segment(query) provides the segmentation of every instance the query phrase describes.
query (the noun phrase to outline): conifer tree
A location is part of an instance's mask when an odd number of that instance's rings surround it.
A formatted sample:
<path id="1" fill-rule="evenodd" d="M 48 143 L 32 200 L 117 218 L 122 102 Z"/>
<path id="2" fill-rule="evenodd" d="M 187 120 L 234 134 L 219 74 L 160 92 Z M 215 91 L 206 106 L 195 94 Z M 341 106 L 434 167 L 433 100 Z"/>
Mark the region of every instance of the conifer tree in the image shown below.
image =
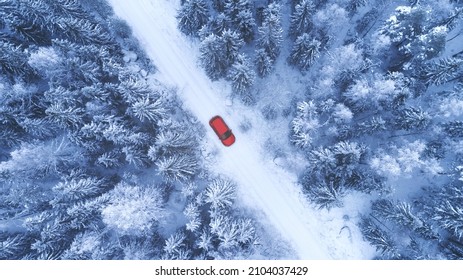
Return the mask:
<path id="1" fill-rule="evenodd" d="M 315 6 L 312 0 L 302 0 L 295 6 L 295 10 L 291 17 L 290 29 L 289 33 L 295 36 L 299 36 L 305 33 L 309 32 L 312 25 L 311 17 L 315 11 Z"/>
<path id="2" fill-rule="evenodd" d="M 251 6 L 251 3 L 247 0 L 225 0 L 224 6 L 224 10 L 228 17 L 232 19 L 234 21 L 237 17 L 238 14 L 242 11 L 249 10 Z"/>
<path id="3" fill-rule="evenodd" d="M 108 203 L 101 211 L 103 221 L 109 228 L 113 229 L 122 234 L 129 234 L 137 236 L 143 235 L 151 228 L 153 224 L 164 216 L 164 209 L 161 191 L 153 186 L 143 186 L 133 185 L 123 181 L 115 186 L 111 193 Z"/>
<path id="4" fill-rule="evenodd" d="M 225 57 L 222 52 L 222 41 L 220 37 L 214 34 L 211 34 L 204 39 L 201 43 L 200 50 L 200 58 L 201 64 L 204 68 L 207 74 L 212 80 L 216 80 L 224 76 L 227 68 L 227 61 Z"/>
<path id="5" fill-rule="evenodd" d="M 226 30 L 222 33 L 221 38 L 222 50 L 224 58 L 226 62 L 226 66 L 227 68 L 231 66 L 237 59 L 237 55 L 238 57 L 239 50 L 243 44 L 243 41 L 236 32 L 230 30 Z"/>
<path id="6" fill-rule="evenodd" d="M 255 58 L 255 62 L 257 70 L 257 74 L 261 77 L 265 77 L 270 74 L 271 70 L 272 72 L 274 62 L 270 57 L 265 50 L 265 49 L 260 48 L 256 50 Z"/>
<path id="7" fill-rule="evenodd" d="M 302 70 L 306 70 L 313 64 L 314 60 L 318 57 L 320 50 L 321 43 L 315 39 L 311 39 L 307 33 L 305 33 L 298 37 L 297 37 L 290 55 L 290 61 L 300 69 Z"/>
<path id="8" fill-rule="evenodd" d="M 377 251 L 379 251 L 383 257 L 387 259 L 391 258 L 395 259 L 401 257 L 396 247 L 396 244 L 388 234 L 374 223 L 370 218 L 362 218 L 359 226 L 362 233 L 365 239 L 371 244 L 376 247 Z"/>
<path id="9" fill-rule="evenodd" d="M 275 60 L 278 55 L 279 55 L 281 46 L 283 39 L 283 31 L 281 22 L 281 18 L 280 5 L 275 3 L 271 3 L 264 11 L 264 20 L 262 26 L 258 28 L 258 32 L 259 36 L 257 40 L 258 47 L 265 49 L 265 50 L 271 59 Z"/>
<path id="10" fill-rule="evenodd" d="M 396 121 L 396 125 L 400 128 L 406 130 L 410 130 L 414 129 L 421 130 L 425 128 L 430 124 L 431 118 L 429 114 L 425 110 L 424 112 L 421 108 L 409 107 L 400 111 Z"/>
<path id="11" fill-rule="evenodd" d="M 461 239 L 463 236 L 463 207 L 461 207 L 461 204 L 455 203 L 447 200 L 442 202 L 434 208 L 435 212 L 433 216 L 433 220 L 439 223 L 439 225 L 453 234 L 456 238 Z"/>
<path id="12" fill-rule="evenodd" d="M 235 63 L 231 67 L 228 74 L 228 79 L 232 80 L 232 87 L 237 94 L 242 95 L 247 93 L 254 83 L 255 77 L 255 73 L 249 61 L 244 55 L 239 55 Z"/>
<path id="13" fill-rule="evenodd" d="M 463 76 L 462 69 L 463 63 L 463 59 L 455 57 L 446 57 L 448 58 L 443 58 L 435 62 L 430 62 L 424 66 L 422 72 L 422 76 L 425 80 L 427 84 L 431 84 L 438 85 L 444 84 L 458 77 L 459 76 Z"/>
<path id="14" fill-rule="evenodd" d="M 443 124 L 443 129 L 446 134 L 453 138 L 462 138 L 463 136 L 463 121 L 452 121 Z"/>
<path id="15" fill-rule="evenodd" d="M 200 29 L 208 22 L 209 16 L 209 12 L 207 3 L 203 0 L 186 0 L 180 9 L 177 18 L 179 22 L 178 24 L 179 30 L 186 34 L 189 35 L 197 36 Z"/>
<path id="16" fill-rule="evenodd" d="M 168 180 L 173 181 L 181 181 L 189 179 L 193 177 L 196 173 L 198 166 L 197 160 L 193 156 L 186 154 L 175 154 L 177 155 L 165 157 L 160 159 L 155 163 L 158 169 L 159 174 L 163 176 Z"/>
<path id="17" fill-rule="evenodd" d="M 251 11 L 249 10 L 243 10 L 238 13 L 236 17 L 235 22 L 236 29 L 240 32 L 241 36 L 246 43 L 251 43 L 254 38 L 254 29 L 256 25 L 255 22 L 254 18 Z"/>
<path id="18" fill-rule="evenodd" d="M 214 179 L 208 186 L 206 190 L 205 197 L 206 195 L 205 202 L 210 203 L 212 208 L 220 208 L 229 207 L 233 202 L 236 196 L 235 191 L 236 187 L 231 181 L 223 179 Z"/>

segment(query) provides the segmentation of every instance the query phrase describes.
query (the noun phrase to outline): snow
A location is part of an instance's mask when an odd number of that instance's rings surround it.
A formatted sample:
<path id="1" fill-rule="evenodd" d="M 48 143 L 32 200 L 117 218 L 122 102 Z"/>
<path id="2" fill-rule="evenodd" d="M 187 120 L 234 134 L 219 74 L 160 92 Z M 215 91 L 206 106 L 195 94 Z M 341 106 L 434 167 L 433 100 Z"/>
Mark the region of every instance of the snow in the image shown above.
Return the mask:
<path id="1" fill-rule="evenodd" d="M 192 112 L 206 127 L 210 118 L 215 115 L 221 115 L 234 132 L 237 140 L 233 146 L 227 148 L 222 145 L 212 130 L 208 129 L 204 140 L 206 146 L 215 151 L 212 159 L 214 171 L 230 178 L 237 183 L 240 202 L 255 210 L 256 215 L 262 212 L 262 223 L 275 230 L 274 235 L 287 240 L 298 255 L 293 258 L 308 259 L 367 259 L 373 256 L 374 250 L 363 241 L 359 232 L 355 231 L 352 218 L 359 213 L 362 206 L 346 199 L 346 203 L 349 207 L 328 212 L 316 210 L 305 200 L 297 183 L 296 175 L 276 165 L 271 161 L 264 160 L 262 144 L 258 135 L 259 126 L 254 126 L 246 132 L 241 132 L 239 128 L 243 116 L 253 116 L 253 123 L 262 123 L 262 116 L 253 107 L 244 107 L 229 101 L 230 89 L 223 81 L 211 82 L 198 64 L 198 44 L 185 37 L 177 30 L 176 13 L 180 1 L 164 0 L 143 0 L 135 1 L 109 0 L 116 14 L 127 22 L 132 27 L 134 35 L 140 42 L 158 70 L 156 78 L 165 83 L 177 88 L 184 107 Z M 350 212 L 345 215 L 346 208 Z"/>

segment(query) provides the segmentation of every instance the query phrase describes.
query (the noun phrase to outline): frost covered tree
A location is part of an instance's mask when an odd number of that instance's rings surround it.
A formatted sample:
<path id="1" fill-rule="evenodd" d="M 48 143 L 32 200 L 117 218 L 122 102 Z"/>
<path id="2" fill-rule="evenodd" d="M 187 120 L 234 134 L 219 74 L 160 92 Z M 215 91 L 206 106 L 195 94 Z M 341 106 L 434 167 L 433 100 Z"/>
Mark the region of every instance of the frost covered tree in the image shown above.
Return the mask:
<path id="1" fill-rule="evenodd" d="M 422 70 L 422 76 L 425 80 L 427 84 L 431 84 L 438 85 L 444 84 L 457 78 L 463 76 L 462 69 L 463 63 L 463 59 L 456 57 L 447 57 L 426 64 Z"/>
<path id="2" fill-rule="evenodd" d="M 9 174 L 14 177 L 22 177 L 26 179 L 40 178 L 41 177 L 64 170 L 72 166 L 83 164 L 82 156 L 79 156 L 80 149 L 70 143 L 64 138 L 40 142 L 24 143 L 23 142 L 19 148 L 11 152 L 11 158 L 7 161 L 0 162 L 0 173 Z"/>
<path id="3" fill-rule="evenodd" d="M 342 197 L 344 196 L 344 192 L 342 188 L 338 185 L 333 182 L 328 181 L 328 182 L 324 181 L 317 183 L 310 183 L 310 180 L 304 183 L 306 193 L 308 194 L 308 198 L 312 201 L 316 203 L 320 210 L 323 208 L 330 209 L 333 207 L 342 207 Z"/>
<path id="4" fill-rule="evenodd" d="M 155 122 L 159 121 L 166 116 L 167 113 L 163 103 L 159 98 L 156 100 L 147 96 L 139 99 L 133 103 L 132 103 L 129 109 L 129 113 L 137 118 L 141 121 L 146 121 Z"/>
<path id="5" fill-rule="evenodd" d="M 457 121 L 451 121 L 443 124 L 443 129 L 446 134 L 453 138 L 462 138 L 463 136 L 463 121 L 455 120 Z"/>
<path id="6" fill-rule="evenodd" d="M 251 64 L 248 58 L 243 55 L 240 55 L 233 64 L 230 69 L 227 78 L 232 81 L 232 87 L 235 93 L 243 97 L 247 94 L 254 83 L 255 79 L 255 73 Z"/>
<path id="7" fill-rule="evenodd" d="M 463 208 L 458 203 L 452 202 L 447 200 L 442 202 L 434 208 L 435 212 L 432 218 L 435 221 L 443 228 L 447 230 L 457 238 L 460 239 L 463 237 Z"/>
<path id="8" fill-rule="evenodd" d="M 158 173 L 168 180 L 173 181 L 180 181 L 189 179 L 193 177 L 196 173 L 198 168 L 198 164 L 197 160 L 194 156 L 186 154 L 177 154 L 161 158 L 155 162 L 158 169 Z"/>
<path id="9" fill-rule="evenodd" d="M 207 74 L 212 80 L 216 80 L 224 76 L 227 68 L 227 60 L 223 54 L 223 46 L 221 37 L 214 34 L 211 34 L 204 39 L 201 43 L 200 48 L 200 58 L 201 64 L 204 68 Z"/>
<path id="10" fill-rule="evenodd" d="M 386 122 L 381 116 L 373 116 L 371 119 L 360 123 L 358 125 L 359 128 L 358 133 L 362 133 L 371 134 L 386 131 L 387 127 Z"/>
<path id="11" fill-rule="evenodd" d="M 334 156 L 336 160 L 336 169 L 337 173 L 344 175 L 351 175 L 354 169 L 359 163 L 361 158 L 365 151 L 365 148 L 361 145 L 360 145 L 355 142 L 341 141 L 333 146 L 333 150 Z"/>
<path id="12" fill-rule="evenodd" d="M 381 256 L 386 259 L 396 259 L 401 257 L 399 252 L 393 239 L 382 229 L 377 225 L 369 218 L 362 218 L 362 219 L 359 225 L 361 231 L 365 239 L 371 244 L 376 247 L 376 250 L 380 252 Z"/>
<path id="13" fill-rule="evenodd" d="M 328 3 L 325 7 L 319 8 L 313 16 L 312 19 L 313 24 L 316 28 L 332 38 L 336 38 L 338 30 L 348 23 L 349 20 L 347 11 L 336 3 Z"/>
<path id="14" fill-rule="evenodd" d="M 227 68 L 234 64 L 237 59 L 239 52 L 240 49 L 243 44 L 243 41 L 237 33 L 233 31 L 229 30 L 226 30 L 222 33 L 221 38 L 221 43 L 222 45 L 221 50 L 225 60 L 226 60 L 226 66 Z"/>
<path id="15" fill-rule="evenodd" d="M 154 225 L 154 223 L 164 216 L 164 209 L 162 195 L 160 191 L 153 186 L 136 186 L 125 182 L 121 182 L 112 190 L 108 205 L 101 210 L 102 219 L 107 226 L 121 234 L 142 235 Z"/>
<path id="16" fill-rule="evenodd" d="M 58 26 L 61 33 L 65 35 L 64 38 L 76 43 L 83 44 L 92 44 L 113 45 L 112 38 L 111 34 L 101 25 L 98 23 L 85 19 L 69 18 L 71 19 L 60 19 Z"/>
<path id="17" fill-rule="evenodd" d="M 27 254 L 29 250 L 27 247 L 28 245 L 27 240 L 27 236 L 22 234 L 17 234 L 8 236 L 4 236 L 3 233 L 0 237 L 0 260 L 14 260 L 21 259 L 21 257 Z"/>
<path id="18" fill-rule="evenodd" d="M 319 56 L 321 43 L 317 40 L 311 38 L 309 34 L 305 33 L 297 37 L 290 55 L 290 60 L 292 64 L 296 65 L 299 69 L 303 70 L 307 70 L 313 63 L 318 56 Z"/>
<path id="19" fill-rule="evenodd" d="M 255 55 L 255 61 L 254 61 L 257 69 L 257 73 L 261 78 L 265 77 L 270 74 L 273 68 L 274 60 L 269 56 L 265 50 L 260 48 L 256 50 Z"/>
<path id="20" fill-rule="evenodd" d="M 259 48 L 265 49 L 265 50 L 271 59 L 275 60 L 278 55 L 279 55 L 283 38 L 283 31 L 281 21 L 281 9 L 280 5 L 276 3 L 271 3 L 264 11 L 264 20 L 262 24 L 258 29 L 258 33 L 259 35 L 257 41 Z"/>
<path id="21" fill-rule="evenodd" d="M 229 29 L 229 25 L 230 21 L 229 17 L 223 13 L 220 13 L 212 17 L 208 24 L 208 25 L 203 26 L 203 27 L 200 31 L 200 33 L 204 33 L 205 34 L 200 34 L 203 39 L 208 36 L 211 32 L 219 36 L 226 30 Z"/>
<path id="22" fill-rule="evenodd" d="M 83 199 L 97 196 L 103 193 L 107 187 L 105 183 L 102 179 L 94 177 L 87 177 L 80 175 L 81 176 L 72 174 L 67 178 L 53 187 L 54 197 L 49 203 L 53 206 L 58 206 L 63 204 L 67 204 L 74 203 Z"/>
<path id="23" fill-rule="evenodd" d="M 295 6 L 295 10 L 291 16 L 291 19 L 289 33 L 295 36 L 299 36 L 305 33 L 309 32 L 312 25 L 312 21 L 311 18 L 315 11 L 315 6 L 312 0 L 302 0 Z"/>
<path id="24" fill-rule="evenodd" d="M 180 9 L 177 16 L 179 29 L 184 33 L 188 35 L 192 35 L 197 36 L 200 29 L 208 22 L 209 16 L 208 4 L 203 0 L 186 0 Z"/>
<path id="25" fill-rule="evenodd" d="M 436 21 L 430 17 L 435 14 L 430 6 L 420 5 L 415 6 L 400 6 L 396 9 L 395 14 L 388 19 L 380 30 L 380 33 L 388 36 L 395 46 L 404 57 L 408 59 L 413 57 L 418 62 L 435 57 L 442 51 L 445 46 L 446 37 L 448 30 L 446 26 L 437 26 L 432 23 Z"/>
<path id="26" fill-rule="evenodd" d="M 177 232 L 171 235 L 169 238 L 165 240 L 165 244 L 163 248 L 163 250 L 165 254 L 165 258 L 168 259 L 175 260 L 173 259 L 182 260 L 189 259 L 190 257 L 188 250 L 185 243 L 186 236 L 184 233 L 180 232 Z"/>
<path id="27" fill-rule="evenodd" d="M 396 124 L 400 129 L 409 130 L 422 130 L 426 128 L 430 124 L 431 120 L 431 116 L 425 111 L 420 108 L 411 107 L 407 107 L 402 110 L 400 110 L 396 119 Z"/>
<path id="28" fill-rule="evenodd" d="M 155 140 L 155 144 L 151 146 L 147 154 L 154 163 L 158 157 L 168 155 L 191 153 L 195 148 L 198 144 L 193 132 L 189 130 L 182 131 L 177 127 L 175 126 L 168 130 L 163 130 L 157 135 Z M 179 124 L 180 126 L 187 124 Z"/>
<path id="29" fill-rule="evenodd" d="M 254 30 L 256 25 L 255 22 L 254 18 L 251 11 L 249 10 L 243 10 L 238 13 L 236 17 L 235 22 L 236 29 L 240 32 L 241 36 L 246 43 L 251 43 L 254 38 L 255 31 Z"/>
<path id="30" fill-rule="evenodd" d="M 31 75 L 35 72 L 28 63 L 27 56 L 21 49 L 20 47 L 4 41 L 0 41 L 0 49 L 2 50 L 0 53 L 0 73 L 5 74 L 8 78 L 12 79 L 17 76 L 26 77 Z"/>
<path id="31" fill-rule="evenodd" d="M 251 7 L 251 4 L 249 0 L 225 0 L 224 6 L 224 10 L 228 17 L 229 16 L 232 20 L 236 20 L 236 19 L 238 15 L 241 11 L 249 11 Z"/>
<path id="32" fill-rule="evenodd" d="M 210 203 L 212 208 L 223 208 L 231 206 L 235 199 L 236 193 L 235 195 L 236 185 L 232 182 L 225 179 L 216 179 L 210 182 L 206 190 L 205 195 L 205 202 Z"/>
<path id="33" fill-rule="evenodd" d="M 343 94 L 346 99 L 346 102 L 354 112 L 359 112 L 376 109 L 385 109 L 389 110 L 403 104 L 401 103 L 409 96 L 410 92 L 408 85 L 411 81 L 403 76 L 403 74 L 391 74 L 386 76 L 378 75 L 374 75 L 368 78 L 364 76 L 360 79 L 354 81 L 350 86 Z"/>
<path id="34" fill-rule="evenodd" d="M 320 123 L 316 103 L 312 100 L 308 101 L 304 101 L 297 104 L 297 113 L 291 124 L 292 124 L 293 142 L 296 146 L 303 148 L 311 147 L 313 141 L 316 136 L 318 129 L 322 126 Z"/>

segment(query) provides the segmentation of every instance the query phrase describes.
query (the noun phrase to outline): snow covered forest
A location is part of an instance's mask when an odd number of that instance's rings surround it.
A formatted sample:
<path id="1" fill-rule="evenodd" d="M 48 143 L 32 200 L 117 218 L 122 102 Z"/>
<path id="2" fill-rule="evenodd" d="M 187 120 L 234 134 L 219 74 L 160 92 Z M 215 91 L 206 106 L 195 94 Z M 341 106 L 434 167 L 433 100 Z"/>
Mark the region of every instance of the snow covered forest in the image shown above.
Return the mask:
<path id="1" fill-rule="evenodd" d="M 218 0 L 185 0 L 178 14 L 179 29 L 194 40 L 200 40 L 200 62 L 211 79 L 224 79 L 230 82 L 235 96 L 245 104 L 257 107 L 269 123 L 279 123 L 266 131 L 291 127 L 287 136 L 275 132 L 273 137 L 285 137 L 293 146 L 285 156 L 291 158 L 296 153 L 302 154 L 307 162 L 299 173 L 300 183 L 308 199 L 321 209 L 342 208 L 346 195 L 369 201 L 371 205 L 362 212 L 358 224 L 364 238 L 377 249 L 376 257 L 382 259 L 463 259 L 463 64 L 463 8 L 460 1 L 304 0 L 282 1 Z M 272 81 L 282 76 L 301 85 L 294 90 L 279 92 Z M 285 141 L 270 138 L 269 153 L 277 155 Z"/>
<path id="2" fill-rule="evenodd" d="M 175 5 L 176 28 L 198 49 L 198 64 L 213 83 L 229 88 L 230 96 L 216 94 L 241 115 L 234 120 L 238 146 L 241 135 L 255 135 L 255 142 L 265 150 L 260 161 L 295 175 L 310 215 L 334 217 L 346 224 L 325 236 L 350 233 L 345 242 L 371 247 L 374 259 L 463 259 L 463 0 L 201 0 L 150 0 L 159 6 Z M 110 0 L 0 0 L 0 259 L 295 259 L 294 248 L 242 200 L 240 180 L 217 172 L 213 167 L 225 147 L 216 148 L 206 139 L 209 127 L 195 116 L 181 98 L 184 85 L 170 85 L 157 78 L 158 70 L 145 46 L 135 38 L 130 25 L 114 14 Z M 355 243 L 351 238 L 357 231 L 365 244 Z M 319 223 L 317 231 L 329 231 Z"/>
<path id="3" fill-rule="evenodd" d="M 201 168 L 200 144 L 204 128 L 177 102 L 174 89 L 165 87 L 149 75 L 156 70 L 132 36 L 128 25 L 114 16 L 111 8 L 105 1 L 49 0 L 0 0 L 0 74 L 0 259 L 190 259 L 245 257 L 252 252 L 253 245 L 257 242 L 256 225 L 233 206 L 235 185 L 229 178 L 214 177 Z"/>

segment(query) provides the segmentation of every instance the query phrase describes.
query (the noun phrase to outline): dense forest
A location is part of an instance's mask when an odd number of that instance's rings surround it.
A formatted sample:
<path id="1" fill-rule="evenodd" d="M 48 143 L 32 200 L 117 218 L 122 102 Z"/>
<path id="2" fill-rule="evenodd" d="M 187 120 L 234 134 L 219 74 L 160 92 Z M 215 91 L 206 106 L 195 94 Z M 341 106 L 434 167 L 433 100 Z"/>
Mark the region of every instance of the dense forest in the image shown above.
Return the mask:
<path id="1" fill-rule="evenodd" d="M 205 130 L 177 99 L 175 89 L 167 87 L 152 77 L 156 69 L 132 35 L 130 27 L 114 15 L 111 8 L 105 1 L 73 0 L 0 0 L 0 259 L 202 259 L 245 258 L 266 249 L 259 240 L 260 226 L 234 205 L 236 185 L 230 178 L 216 177 L 202 167 L 201 140 Z"/>
<path id="2" fill-rule="evenodd" d="M 226 80 L 231 84 L 234 98 L 249 106 L 263 108 L 262 113 L 269 123 L 280 121 L 288 126 L 290 133 L 286 137 L 294 155 L 302 154 L 306 161 L 305 167 L 299 176 L 299 182 L 306 196 L 316 207 L 327 210 L 343 206 L 343 200 L 347 195 L 366 194 L 371 206 L 362 216 L 358 225 L 365 239 L 376 248 L 378 259 L 463 259 L 463 2 L 458 0 L 385 1 L 381 0 L 297 0 L 289 1 L 212 0 L 184 0 L 177 16 L 179 29 L 194 41 L 199 41 L 200 63 L 211 80 Z M 295 70 L 303 84 L 302 94 L 297 92 L 286 92 L 284 98 L 291 101 L 285 108 L 263 106 L 267 97 L 258 90 L 282 72 Z"/>

